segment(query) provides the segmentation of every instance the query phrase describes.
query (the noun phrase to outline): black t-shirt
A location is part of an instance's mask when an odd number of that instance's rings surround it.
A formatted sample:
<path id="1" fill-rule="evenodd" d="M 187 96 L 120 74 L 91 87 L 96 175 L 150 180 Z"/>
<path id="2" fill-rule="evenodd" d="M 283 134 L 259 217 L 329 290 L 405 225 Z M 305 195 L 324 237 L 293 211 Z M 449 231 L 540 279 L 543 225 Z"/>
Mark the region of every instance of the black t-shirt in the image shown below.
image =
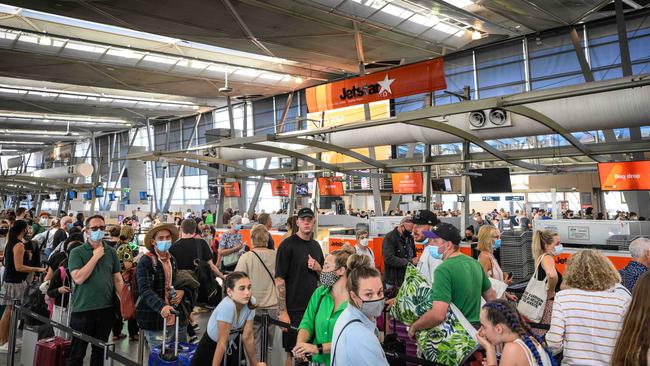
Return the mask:
<path id="1" fill-rule="evenodd" d="M 176 260 L 178 270 L 195 270 L 194 260 L 200 258 L 206 261 L 212 260 L 212 255 L 211 250 L 208 244 L 205 240 L 196 238 L 187 238 L 183 239 L 180 239 L 175 242 L 170 249 L 170 252 Z M 198 253 L 197 246 L 200 247 L 201 253 Z"/>
<path id="2" fill-rule="evenodd" d="M 276 277 L 283 278 L 286 284 L 286 294 L 287 310 L 294 312 L 304 312 L 311 296 L 313 292 L 319 285 L 319 276 L 317 272 L 310 270 L 307 266 L 309 254 L 314 259 L 322 266 L 324 262 L 324 258 L 320 245 L 314 240 L 305 241 L 295 234 L 283 240 L 277 251 L 276 264 Z"/>

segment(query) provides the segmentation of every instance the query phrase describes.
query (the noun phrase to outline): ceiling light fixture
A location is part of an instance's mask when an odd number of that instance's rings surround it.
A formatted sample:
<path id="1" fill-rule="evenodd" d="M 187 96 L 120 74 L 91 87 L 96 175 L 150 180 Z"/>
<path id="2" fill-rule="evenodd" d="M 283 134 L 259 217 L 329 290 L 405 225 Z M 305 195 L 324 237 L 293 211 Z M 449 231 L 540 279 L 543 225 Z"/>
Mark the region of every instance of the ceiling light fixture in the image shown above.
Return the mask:
<path id="1" fill-rule="evenodd" d="M 478 40 L 482 38 L 482 33 L 476 30 L 475 29 L 472 33 L 472 40 Z"/>

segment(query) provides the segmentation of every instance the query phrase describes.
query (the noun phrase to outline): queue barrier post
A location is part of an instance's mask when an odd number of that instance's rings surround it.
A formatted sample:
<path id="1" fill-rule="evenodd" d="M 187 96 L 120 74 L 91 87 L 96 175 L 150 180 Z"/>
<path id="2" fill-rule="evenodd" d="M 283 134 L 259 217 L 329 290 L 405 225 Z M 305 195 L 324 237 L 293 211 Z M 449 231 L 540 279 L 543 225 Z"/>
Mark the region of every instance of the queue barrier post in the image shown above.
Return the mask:
<path id="1" fill-rule="evenodd" d="M 109 356 L 109 352 L 114 352 L 115 350 L 115 344 L 113 343 L 105 343 L 104 348 L 104 366 L 113 366 L 113 359 Z"/>
<path id="2" fill-rule="evenodd" d="M 20 300 L 14 299 L 12 302 L 12 309 L 10 321 L 10 331 L 8 343 L 7 366 L 13 366 L 15 362 L 16 338 L 17 340 L 18 326 L 19 320 L 21 317 L 21 307 Z"/>
<path id="3" fill-rule="evenodd" d="M 139 365 L 144 365 L 144 350 L 145 340 L 144 331 L 141 329 L 139 329 L 138 338 L 137 360 L 137 361 Z"/>

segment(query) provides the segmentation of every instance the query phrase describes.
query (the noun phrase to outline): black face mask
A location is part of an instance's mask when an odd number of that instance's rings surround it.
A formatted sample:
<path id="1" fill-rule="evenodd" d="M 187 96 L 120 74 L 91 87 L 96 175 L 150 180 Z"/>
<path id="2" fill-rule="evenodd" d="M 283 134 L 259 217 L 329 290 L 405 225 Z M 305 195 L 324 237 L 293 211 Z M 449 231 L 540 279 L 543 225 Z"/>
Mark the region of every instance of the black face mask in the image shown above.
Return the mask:
<path id="1" fill-rule="evenodd" d="M 8 228 L 0 228 L 0 235 L 6 235 L 8 232 Z"/>
<path id="2" fill-rule="evenodd" d="M 411 236 L 411 231 L 408 231 L 405 227 L 403 230 L 403 235 L 406 237 Z"/>

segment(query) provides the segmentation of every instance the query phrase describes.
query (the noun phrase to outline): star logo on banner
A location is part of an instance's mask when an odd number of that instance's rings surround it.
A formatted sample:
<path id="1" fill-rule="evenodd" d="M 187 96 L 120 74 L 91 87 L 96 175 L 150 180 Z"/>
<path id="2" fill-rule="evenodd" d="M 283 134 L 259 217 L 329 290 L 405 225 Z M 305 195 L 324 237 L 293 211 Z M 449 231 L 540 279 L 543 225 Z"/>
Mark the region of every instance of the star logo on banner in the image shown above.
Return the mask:
<path id="1" fill-rule="evenodd" d="M 395 80 L 396 79 L 389 79 L 387 74 L 386 73 L 384 80 L 378 81 L 378 83 L 380 86 L 379 94 L 382 95 L 392 94 L 391 85 Z"/>

